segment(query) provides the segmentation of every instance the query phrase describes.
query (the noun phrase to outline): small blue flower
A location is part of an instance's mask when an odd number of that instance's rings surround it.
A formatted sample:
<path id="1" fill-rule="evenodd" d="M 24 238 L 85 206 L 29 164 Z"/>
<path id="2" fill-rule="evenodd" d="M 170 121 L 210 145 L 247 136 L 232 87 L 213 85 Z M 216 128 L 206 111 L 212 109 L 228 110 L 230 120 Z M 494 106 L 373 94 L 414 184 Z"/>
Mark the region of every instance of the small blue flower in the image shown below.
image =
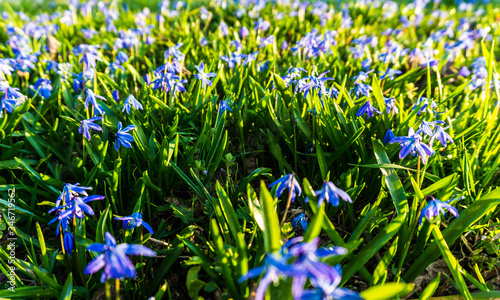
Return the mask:
<path id="1" fill-rule="evenodd" d="M 103 252 L 90 262 L 86 267 L 84 271 L 85 276 L 95 273 L 104 267 L 100 280 L 103 284 L 108 279 L 121 279 L 126 277 L 131 278 L 135 278 L 136 272 L 134 265 L 126 255 L 139 255 L 152 257 L 156 256 L 156 252 L 142 245 L 134 245 L 122 244 L 116 245 L 116 241 L 112 235 L 107 231 L 105 234 L 105 244 L 96 243 L 87 247 L 87 251 L 99 252 Z"/>
<path id="2" fill-rule="evenodd" d="M 207 86 L 205 85 L 212 86 L 212 83 L 210 79 L 208 78 L 211 78 L 217 75 L 216 73 L 205 73 L 204 70 L 204 66 L 205 66 L 203 62 L 201 62 L 199 66 L 195 66 L 199 73 L 194 75 L 199 81 L 200 79 L 202 83 L 202 87 L 203 87 Z"/>
<path id="3" fill-rule="evenodd" d="M 96 98 L 106 101 L 107 101 L 105 98 L 96 94 L 90 89 L 86 89 L 87 96 L 85 102 L 85 109 L 88 110 L 88 104 L 91 103 L 95 110 L 94 115 L 97 113 L 95 112 L 97 112 L 102 115 L 105 114 L 105 113 L 102 107 L 97 103 L 97 99 Z"/>
<path id="4" fill-rule="evenodd" d="M 369 99 L 358 111 L 356 114 L 357 117 L 359 117 L 366 113 L 367 117 L 367 119 L 374 116 L 374 112 L 376 112 L 380 114 L 382 114 L 381 112 L 371 105 L 371 101 Z"/>
<path id="5" fill-rule="evenodd" d="M 52 90 L 51 81 L 48 79 L 39 78 L 36 82 L 33 88 L 36 92 L 37 90 L 41 97 L 42 97 L 45 99 L 49 98 Z M 33 94 L 34 94 L 33 90 L 32 93 Z"/>
<path id="6" fill-rule="evenodd" d="M 426 112 L 429 105 L 429 99 L 425 97 L 420 97 L 414 105 L 413 108 L 413 110 L 417 109 L 421 104 L 422 106 L 422 107 L 417 113 L 417 115 L 419 115 L 423 112 L 424 113 Z M 432 100 L 430 103 L 430 108 L 433 109 L 437 107 L 437 106 L 436 102 Z"/>
<path id="7" fill-rule="evenodd" d="M 91 216 L 94 215 L 94 210 L 86 203 L 93 201 L 102 200 L 106 197 L 98 195 L 87 196 L 82 198 L 80 197 L 72 197 L 71 201 L 69 204 L 52 208 L 49 212 L 50 213 L 53 211 L 59 211 L 58 219 L 61 220 L 73 216 L 73 215 L 78 218 L 83 218 L 85 213 Z"/>
<path id="8" fill-rule="evenodd" d="M 133 95 L 129 95 L 124 103 L 122 111 L 126 111 L 128 115 L 129 114 L 130 114 L 131 107 L 135 108 L 137 110 L 143 110 L 143 106 L 142 105 Z"/>
<path id="9" fill-rule="evenodd" d="M 356 96 L 359 100 L 361 94 L 365 96 L 368 97 L 370 96 L 370 92 L 372 89 L 372 87 L 368 85 L 361 83 L 359 83 L 355 85 L 355 87 L 350 91 L 354 90 Z"/>
<path id="10" fill-rule="evenodd" d="M 264 300 L 267 288 L 272 282 L 276 284 L 281 277 L 286 277 L 294 274 L 287 262 L 287 258 L 281 257 L 276 253 L 268 253 L 264 258 L 262 266 L 250 270 L 245 274 L 239 278 L 238 282 L 241 283 L 249 279 L 260 276 L 261 274 L 265 274 L 261 279 L 255 295 L 255 300 Z"/>
<path id="11" fill-rule="evenodd" d="M 436 138 L 439 140 L 443 147 L 446 147 L 447 145 L 447 141 L 453 143 L 453 139 L 451 138 L 449 134 L 444 131 L 447 128 L 444 128 L 440 126 L 436 126 L 432 135 L 430 139 L 429 143 L 432 147 L 433 143 L 433 142 Z"/>
<path id="12" fill-rule="evenodd" d="M 7 75 L 12 75 L 12 73 L 14 70 L 11 65 L 14 64 L 14 60 L 13 59 L 5 58 L 0 58 L 0 74 Z"/>
<path id="13" fill-rule="evenodd" d="M 116 62 L 119 64 L 123 64 L 124 62 L 128 62 L 129 58 L 129 57 L 125 52 L 121 51 L 117 54 L 116 58 Z"/>
<path id="14" fill-rule="evenodd" d="M 395 98 L 388 98 L 384 97 L 384 99 L 386 106 L 387 114 L 390 114 L 392 110 L 395 114 L 398 114 L 399 111 L 397 105 L 396 107 L 396 102 Z"/>
<path id="15" fill-rule="evenodd" d="M 414 157 L 418 153 L 421 158 L 423 164 L 425 164 L 427 160 L 427 156 L 432 156 L 435 152 L 430 147 L 422 142 L 422 138 L 420 134 L 414 132 L 414 129 L 410 127 L 409 131 L 408 136 L 403 136 L 397 137 L 391 140 L 390 143 L 400 143 L 401 149 L 399 154 L 399 158 L 402 159 L 411 153 Z"/>
<path id="16" fill-rule="evenodd" d="M 230 103 L 232 106 L 232 102 L 230 101 L 226 101 L 222 100 L 224 101 L 220 101 L 219 110 L 220 115 L 221 115 L 228 110 L 232 112 L 232 110 L 230 106 L 229 107 Z"/>
<path id="17" fill-rule="evenodd" d="M 395 138 L 395 136 L 392 130 L 388 128 L 387 130 L 386 128 L 386 132 L 383 139 L 383 144 L 385 145 L 389 143 L 390 143 L 391 140 Z"/>
<path id="18" fill-rule="evenodd" d="M 335 207 L 339 205 L 339 199 L 341 198 L 347 202 L 352 203 L 352 200 L 348 194 L 344 191 L 335 186 L 332 182 L 325 182 L 322 188 L 319 190 L 314 191 L 314 194 L 317 198 L 318 206 L 321 206 L 324 201 L 328 202 L 335 206 Z M 306 197 L 304 202 L 308 203 L 309 199 Z"/>
<path id="19" fill-rule="evenodd" d="M 69 231 L 65 231 L 63 235 L 63 243 L 66 253 L 71 253 L 74 248 L 74 238 L 71 232 Z"/>
<path id="20" fill-rule="evenodd" d="M 134 125 L 130 125 L 123 129 L 122 128 L 122 124 L 123 123 L 119 122 L 118 127 L 118 131 L 115 136 L 117 138 L 115 142 L 115 147 L 116 151 L 119 151 L 120 146 L 123 146 L 127 148 L 132 148 L 132 146 L 129 142 L 135 142 L 134 137 L 130 134 L 128 132 L 135 129 L 137 127 Z"/>
<path id="21" fill-rule="evenodd" d="M 433 222 L 435 218 L 440 216 L 440 214 L 445 214 L 444 208 L 445 209 L 447 209 L 453 216 L 458 217 L 459 215 L 458 210 L 447 202 L 443 202 L 439 200 L 432 197 L 432 200 L 429 201 L 428 204 L 422 211 L 419 218 L 419 225 L 421 225 L 423 217 L 425 216 L 429 222 Z"/>
<path id="22" fill-rule="evenodd" d="M 421 125 L 420 123 L 419 130 L 416 132 L 422 132 L 427 135 L 430 136 L 434 135 L 433 134 L 433 127 L 437 125 L 435 124 L 443 124 L 446 122 L 437 120 L 437 121 L 428 122 L 426 121 L 422 121 Z"/>
<path id="23" fill-rule="evenodd" d="M 285 175 L 268 186 L 270 188 L 275 185 L 278 185 L 275 195 L 276 197 L 280 197 L 283 192 L 286 188 L 288 188 L 291 194 L 291 199 L 292 203 L 295 199 L 298 191 L 298 195 L 300 196 L 302 191 L 300 186 L 295 177 L 294 173 L 290 173 Z"/>
<path id="24" fill-rule="evenodd" d="M 137 213 L 133 213 L 131 216 L 121 217 L 115 217 L 116 220 L 123 221 L 123 225 L 125 229 L 130 229 L 140 227 L 141 225 L 145 227 L 152 235 L 153 231 L 151 227 L 148 223 L 144 222 L 142 218 L 142 214 L 138 212 L 136 212 Z"/>
<path id="25" fill-rule="evenodd" d="M 86 187 L 82 186 L 81 187 L 79 183 L 71 184 L 68 183 L 63 186 L 63 191 L 57 199 L 55 203 L 56 208 L 60 203 L 63 199 L 65 204 L 66 205 L 70 203 L 71 203 L 71 199 L 76 195 L 76 196 L 81 195 L 88 196 L 87 192 L 85 191 L 90 190 L 92 190 L 92 187 Z"/>
<path id="26" fill-rule="evenodd" d="M 90 142 L 91 139 L 90 132 L 90 128 L 91 129 L 99 131 L 102 131 L 101 125 L 100 127 L 99 125 L 92 123 L 98 120 L 102 119 L 102 117 L 95 117 L 81 121 L 81 125 L 79 128 L 79 133 L 84 135 Z"/>
<path id="27" fill-rule="evenodd" d="M 297 226 L 300 224 L 304 232 L 305 230 L 306 232 L 308 225 L 308 221 L 307 223 L 306 217 L 304 213 L 300 213 L 299 215 L 295 217 L 292 221 L 292 225 L 295 231 L 296 229 L 297 231 Z"/>

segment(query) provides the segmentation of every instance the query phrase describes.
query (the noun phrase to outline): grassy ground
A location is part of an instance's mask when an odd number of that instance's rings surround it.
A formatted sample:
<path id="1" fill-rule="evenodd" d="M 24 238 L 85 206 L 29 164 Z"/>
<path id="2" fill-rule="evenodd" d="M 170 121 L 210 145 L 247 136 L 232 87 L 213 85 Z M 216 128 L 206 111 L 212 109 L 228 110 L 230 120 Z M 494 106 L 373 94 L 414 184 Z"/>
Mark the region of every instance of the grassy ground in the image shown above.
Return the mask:
<path id="1" fill-rule="evenodd" d="M 269 288 L 266 298 L 279 299 L 299 298 L 291 287 L 300 269 L 308 277 L 302 286 L 307 290 L 325 292 L 314 280 L 335 272 L 333 266 L 339 265 L 343 273 L 329 283 L 333 290 L 349 289 L 368 299 L 462 295 L 466 298 L 499 298 L 499 214 L 500 84 L 495 64 L 499 56 L 500 10 L 496 3 L 461 4 L 445 3 L 398 4 L 394 3 L 266 3 L 188 2 L 166 3 L 162 9 L 148 1 L 76 7 L 61 3 L 21 3 L 0 2 L 0 10 L 9 14 L 0 20 L 0 64 L 14 68 L 12 72 L 0 71 L 2 104 L 0 123 L 0 272 L 0 298 L 113 298 L 117 289 L 123 299 L 166 298 L 246 299 L 254 297 L 267 275 L 239 281 L 247 272 L 262 265 L 280 249 L 288 269 Z M 154 256 L 130 256 L 135 276 L 125 276 L 117 262 L 106 261 L 106 266 L 120 274 L 101 281 L 101 270 L 90 276 L 84 269 L 100 253 L 85 249 L 95 243 L 104 243 L 106 231 L 113 235 L 118 244 L 143 245 L 156 252 Z M 319 247 L 342 246 L 346 251 L 320 259 L 314 250 L 309 258 L 327 270 L 316 277 L 283 242 L 300 236 Z M 78 193 L 56 201 L 71 183 L 91 188 L 87 195 L 103 195 L 103 199 L 87 203 L 93 212 L 80 215 L 73 201 Z M 288 182 L 268 186 L 289 173 L 302 190 L 291 204 L 290 190 L 277 194 Z M 153 235 L 145 227 L 126 228 L 116 217 L 128 216 L 142 212 L 142 220 L 152 227 Z M 436 212 L 432 198 L 447 202 L 457 209 L 458 216 Z M 95 116 L 101 130 L 90 130 L 90 141 L 79 130 L 83 121 Z M 328 181 L 349 195 L 327 193 L 330 198 L 321 205 L 321 188 Z M 124 133 L 119 128 L 132 125 L 133 142 L 115 147 Z M 202 61 L 211 86 L 195 77 Z M 397 137 L 406 137 L 405 142 L 384 142 L 388 129 Z M 74 50 L 81 44 L 98 45 L 96 49 Z M 85 103 L 91 93 L 105 98 Z M 139 103 L 127 110 L 131 94 Z M 69 225 L 51 222 L 56 217 Z M 23 10 L 31 21 L 16 13 Z M 66 220 L 63 211 L 74 211 Z M 371 117 L 369 103 L 377 110 Z M 48 213 L 58 205 L 69 205 Z M 7 87 L 18 88 L 19 96 Z"/>

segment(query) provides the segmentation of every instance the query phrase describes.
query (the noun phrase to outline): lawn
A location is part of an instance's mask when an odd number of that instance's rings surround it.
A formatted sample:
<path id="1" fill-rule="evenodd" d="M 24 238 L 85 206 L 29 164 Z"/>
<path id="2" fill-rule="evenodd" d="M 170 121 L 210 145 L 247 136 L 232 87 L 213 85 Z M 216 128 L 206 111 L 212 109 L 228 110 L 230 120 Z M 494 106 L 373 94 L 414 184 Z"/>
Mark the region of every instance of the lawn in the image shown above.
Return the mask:
<path id="1" fill-rule="evenodd" d="M 500 54 L 500 4 L 494 1 L 398 1 L 200 1 L 68 1 L 4 1 L 0 5 L 0 298 L 117 299 L 406 299 L 500 299 L 500 150 L 500 78 L 495 66 Z"/>

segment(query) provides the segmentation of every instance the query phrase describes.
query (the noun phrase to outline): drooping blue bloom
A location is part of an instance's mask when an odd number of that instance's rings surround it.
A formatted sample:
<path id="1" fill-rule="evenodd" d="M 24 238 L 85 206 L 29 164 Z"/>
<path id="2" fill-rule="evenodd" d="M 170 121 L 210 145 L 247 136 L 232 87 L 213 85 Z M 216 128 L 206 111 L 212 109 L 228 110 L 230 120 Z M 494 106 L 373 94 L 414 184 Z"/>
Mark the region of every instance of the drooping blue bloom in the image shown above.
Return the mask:
<path id="1" fill-rule="evenodd" d="M 165 50 L 164 57 L 166 61 L 169 58 L 167 57 L 173 56 L 176 60 L 181 61 L 184 59 L 185 55 L 179 50 L 183 45 L 182 41 L 181 43 L 176 44 L 174 47 L 170 47 L 166 52 Z"/>
<path id="2" fill-rule="evenodd" d="M 222 20 L 219 26 L 219 30 L 221 37 L 223 37 L 229 35 L 229 28 L 227 24 L 223 21 Z"/>
<path id="3" fill-rule="evenodd" d="M 97 112 L 102 115 L 105 113 L 102 107 L 97 103 L 97 99 L 96 98 L 106 101 L 107 101 L 105 98 L 96 94 L 90 89 L 86 89 L 87 96 L 86 98 L 85 105 L 85 109 L 88 110 L 88 106 L 89 102 L 93 106 L 95 111 L 94 114 L 95 116 L 96 112 Z"/>
<path id="4" fill-rule="evenodd" d="M 220 101 L 219 110 L 219 114 L 221 115 L 228 110 L 232 112 L 232 108 L 229 105 L 231 104 L 232 106 L 232 102 L 231 101 L 227 101 L 223 100 L 224 101 Z"/>
<path id="5" fill-rule="evenodd" d="M 135 108 L 137 110 L 143 110 L 143 106 L 132 94 L 128 96 L 124 103 L 122 111 L 126 111 L 128 115 L 129 114 L 130 114 L 131 107 Z"/>
<path id="6" fill-rule="evenodd" d="M 411 153 L 414 157 L 418 153 L 421 158 L 423 164 L 425 164 L 427 160 L 427 156 L 430 156 L 434 154 L 434 150 L 424 143 L 422 143 L 422 138 L 420 134 L 414 132 L 414 129 L 410 127 L 409 130 L 408 136 L 403 136 L 397 137 L 391 140 L 390 143 L 400 143 L 401 149 L 399 154 L 399 158 L 402 159 Z"/>
<path id="7" fill-rule="evenodd" d="M 303 92 L 304 96 L 304 98 L 306 98 L 309 92 L 312 91 L 316 90 L 319 97 L 322 99 L 322 96 L 327 93 L 327 90 L 325 84 L 326 81 L 335 80 L 332 78 L 323 76 L 330 71 L 326 71 L 321 74 L 317 77 L 313 75 L 308 76 L 299 80 L 298 84 L 296 88 L 296 93 L 300 88 L 300 92 Z"/>
<path id="8" fill-rule="evenodd" d="M 268 45 L 270 45 L 274 43 L 275 39 L 274 35 L 271 35 L 267 37 L 262 40 L 259 46 L 259 48 L 264 48 Z"/>
<path id="9" fill-rule="evenodd" d="M 241 39 L 245 39 L 245 37 L 249 35 L 249 30 L 244 26 L 239 30 L 239 34 L 241 38 Z"/>
<path id="10" fill-rule="evenodd" d="M 81 187 L 79 183 L 71 184 L 68 183 L 63 186 L 63 191 L 57 199 L 54 206 L 58 207 L 61 201 L 64 200 L 65 205 L 67 205 L 71 202 L 72 198 L 76 195 L 77 196 L 79 195 L 88 196 L 87 192 L 85 191 L 90 190 L 92 190 L 92 187 L 86 187 L 82 186 Z"/>
<path id="11" fill-rule="evenodd" d="M 0 58 L 0 74 L 7 75 L 12 75 L 12 73 L 14 70 L 11 65 L 15 62 L 11 59 L 7 58 Z"/>
<path id="12" fill-rule="evenodd" d="M 319 190 L 314 191 L 314 194 L 317 198 L 319 208 L 325 200 L 335 206 L 335 207 L 339 205 L 339 200 L 340 198 L 347 202 L 352 203 L 352 200 L 348 194 L 344 191 L 335 186 L 332 182 L 325 182 L 322 188 Z M 309 199 L 306 197 L 304 202 L 308 203 Z"/>
<path id="13" fill-rule="evenodd" d="M 468 77 L 471 73 L 469 69 L 465 66 L 464 66 L 462 67 L 461 67 L 458 73 L 460 76 L 464 77 Z"/>
<path id="14" fill-rule="evenodd" d="M 81 125 L 79 128 L 79 133 L 82 134 L 90 141 L 91 139 L 90 133 L 90 129 L 96 130 L 98 131 L 102 131 L 101 125 L 100 127 L 99 125 L 92 123 L 98 120 L 102 119 L 102 117 L 94 117 L 89 119 L 83 120 L 81 121 Z"/>
<path id="15" fill-rule="evenodd" d="M 445 214 L 444 208 L 445 209 L 447 209 L 453 216 L 458 217 L 459 215 L 458 210 L 447 202 L 443 202 L 439 200 L 432 197 L 432 200 L 429 201 L 427 206 L 423 209 L 419 217 L 419 225 L 421 225 L 423 217 L 425 216 L 429 222 L 433 222 L 435 218 L 440 216 L 440 214 Z"/>
<path id="16" fill-rule="evenodd" d="M 255 300 L 264 300 L 266 292 L 268 287 L 272 282 L 276 284 L 281 277 L 286 277 L 290 276 L 294 274 L 287 262 L 287 258 L 281 256 L 277 253 L 268 253 L 264 258 L 262 266 L 250 270 L 245 274 L 239 278 L 238 282 L 241 283 L 246 280 L 260 276 L 261 274 L 265 274 L 261 279 L 255 295 Z"/>
<path id="17" fill-rule="evenodd" d="M 97 31 L 91 28 L 87 28 L 89 29 L 81 29 L 81 31 L 86 39 L 91 39 L 94 35 L 98 33 Z"/>
<path id="18" fill-rule="evenodd" d="M 125 277 L 134 278 L 136 274 L 134 265 L 126 255 L 139 255 L 152 257 L 156 256 L 156 252 L 142 245 L 134 245 L 122 244 L 116 245 L 116 241 L 112 235 L 108 232 L 105 233 L 105 244 L 96 243 L 87 247 L 87 251 L 100 252 L 104 252 L 99 255 L 87 265 L 84 271 L 85 276 L 95 273 L 104 267 L 100 280 L 103 284 L 108 279 L 121 279 Z"/>
<path id="19" fill-rule="evenodd" d="M 139 227 L 142 225 L 143 226 L 153 235 L 153 231 L 151 227 L 148 223 L 144 222 L 142 218 L 142 214 L 138 212 L 135 212 L 137 213 L 133 213 L 131 216 L 121 217 L 115 217 L 116 220 L 123 221 L 123 225 L 125 229 L 131 229 Z"/>
<path id="20" fill-rule="evenodd" d="M 384 74 L 379 78 L 382 80 L 383 80 L 387 78 L 391 79 L 389 80 L 394 80 L 395 76 L 398 75 L 402 74 L 402 71 L 398 70 L 395 70 L 391 68 L 388 68 Z"/>
<path id="21" fill-rule="evenodd" d="M 254 52 L 250 54 L 248 54 L 243 62 L 243 64 L 244 66 L 257 59 L 257 57 L 259 53 L 259 51 L 255 51 L 257 52 Z"/>
<path id="22" fill-rule="evenodd" d="M 39 78 L 36 82 L 33 88 L 34 88 L 35 91 L 38 91 L 39 95 L 45 99 L 46 99 L 50 97 L 52 89 L 51 82 L 49 79 Z M 33 94 L 34 94 L 33 90 L 32 93 Z"/>
<path id="23" fill-rule="evenodd" d="M 359 83 L 355 85 L 355 87 L 350 91 L 354 90 L 356 96 L 359 100 L 360 96 L 361 95 L 363 95 L 369 98 L 370 92 L 372 89 L 372 87 L 368 85 L 361 83 Z"/>
<path id="24" fill-rule="evenodd" d="M 357 117 L 359 117 L 365 114 L 367 115 L 367 119 L 374 116 L 374 112 L 377 112 L 378 114 L 382 114 L 381 112 L 374 107 L 372 105 L 370 100 L 368 100 L 358 111 L 356 114 Z"/>
<path id="25" fill-rule="evenodd" d="M 384 145 L 388 144 L 391 140 L 395 138 L 395 136 L 392 130 L 388 128 L 388 130 L 387 128 L 383 139 L 383 143 Z"/>
<path id="26" fill-rule="evenodd" d="M 114 90 L 112 93 L 112 96 L 116 103 L 117 102 L 118 102 L 120 98 L 119 96 L 119 92 L 118 90 Z"/>
<path id="27" fill-rule="evenodd" d="M 319 237 L 314 238 L 312 241 L 307 243 L 303 242 L 301 237 L 292 240 L 293 245 L 289 249 L 285 256 L 289 258 L 296 258 L 292 264 L 294 272 L 293 277 L 292 292 L 295 299 L 302 299 L 302 295 L 304 291 L 304 286 L 308 278 L 313 286 L 326 289 L 325 283 L 329 283 L 328 294 L 334 292 L 329 290 L 331 288 L 335 289 L 341 283 L 341 273 L 338 267 L 333 267 L 319 260 L 322 258 L 334 255 L 344 255 L 347 253 L 347 249 L 340 247 L 317 248 L 319 241 Z M 294 243 L 299 241 L 302 243 Z"/>
<path id="28" fill-rule="evenodd" d="M 266 31 L 270 28 L 271 24 L 270 22 L 266 20 L 262 20 L 262 18 L 259 18 L 257 22 L 255 22 L 256 25 L 254 29 L 256 31 L 260 30 L 264 32 L 265 31 Z"/>
<path id="29" fill-rule="evenodd" d="M 396 107 L 396 102 L 395 98 L 390 98 L 384 97 L 384 99 L 386 106 L 387 114 L 390 114 L 392 110 L 395 114 L 398 114 L 399 110 L 397 106 Z"/>
<path id="30" fill-rule="evenodd" d="M 356 76 L 349 78 L 351 79 L 355 79 L 354 85 L 355 84 L 357 84 L 365 82 L 368 78 L 368 74 L 372 72 L 374 70 L 370 70 L 366 72 L 360 71 L 360 73 Z"/>
<path id="31" fill-rule="evenodd" d="M 304 232 L 305 230 L 306 232 L 308 225 L 308 223 L 306 219 L 306 215 L 304 213 L 300 213 L 299 215 L 295 217 L 292 221 L 292 225 L 295 231 L 296 229 L 297 231 L 297 226 L 300 224 Z"/>
<path id="32" fill-rule="evenodd" d="M 123 64 L 124 62 L 128 62 L 129 58 L 129 57 L 125 52 L 121 51 L 119 52 L 118 53 L 116 57 L 116 62 L 119 64 Z"/>
<path id="33" fill-rule="evenodd" d="M 93 201 L 102 200 L 106 197 L 98 195 L 87 196 L 82 198 L 80 197 L 72 197 L 71 202 L 68 204 L 61 206 L 57 206 L 48 211 L 50 213 L 54 211 L 59 211 L 58 219 L 61 220 L 70 217 L 74 216 L 77 218 L 83 218 L 85 213 L 91 216 L 94 215 L 94 210 L 86 203 Z"/>
<path id="34" fill-rule="evenodd" d="M 118 151 L 121 145 L 127 148 L 131 148 L 133 146 L 129 143 L 135 141 L 133 136 L 127 132 L 135 129 L 137 127 L 134 125 L 130 125 L 122 129 L 122 124 L 123 123 L 119 122 L 118 127 L 118 131 L 115 136 L 117 138 L 115 142 L 115 147 L 116 151 Z"/>
<path id="35" fill-rule="evenodd" d="M 217 75 L 216 73 L 205 73 L 204 68 L 205 65 L 202 61 L 199 66 L 194 65 L 196 66 L 194 67 L 198 70 L 199 74 L 195 74 L 194 76 L 199 80 L 201 80 L 202 84 L 202 88 L 203 87 L 207 86 L 205 85 L 212 86 L 212 83 L 210 79 L 208 78 L 211 78 Z"/>
<path id="36" fill-rule="evenodd" d="M 422 132 L 427 135 L 430 136 L 434 135 L 433 134 L 433 127 L 437 125 L 435 124 L 443 124 L 446 122 L 438 120 L 436 121 L 429 122 L 425 121 L 421 121 L 423 122 L 419 125 L 419 130 L 416 132 Z"/>
<path id="37" fill-rule="evenodd" d="M 413 108 L 413 110 L 417 109 L 421 104 L 422 106 L 422 107 L 417 113 L 417 115 L 419 115 L 423 112 L 424 113 L 426 112 L 428 107 L 429 107 L 429 99 L 425 97 L 420 97 L 414 105 Z M 430 103 L 430 108 L 433 109 L 437 107 L 437 105 L 435 101 L 433 99 Z"/>
<path id="38" fill-rule="evenodd" d="M 78 56 L 82 55 L 82 58 L 80 59 L 80 63 L 83 61 L 87 67 L 94 68 L 96 67 L 96 59 L 97 61 L 101 61 L 103 60 L 99 57 L 99 53 L 97 49 L 97 46 L 94 45 L 80 44 L 72 50 L 73 53 Z"/>
<path id="39" fill-rule="evenodd" d="M 74 238 L 71 232 L 69 231 L 65 231 L 63 235 L 63 242 L 64 248 L 66 253 L 70 254 L 74 248 Z"/>
<path id="40" fill-rule="evenodd" d="M 444 148 L 445 147 L 447 146 L 447 141 L 453 143 L 453 139 L 451 138 L 449 134 L 444 131 L 447 128 L 444 128 L 438 125 L 437 127 L 436 125 L 432 135 L 429 142 L 430 146 L 432 146 L 435 139 L 438 139 Z"/>
<path id="41" fill-rule="evenodd" d="M 268 186 L 270 188 L 275 185 L 278 185 L 275 195 L 276 197 L 280 197 L 283 192 L 286 188 L 288 188 L 290 193 L 291 193 L 290 198 L 292 202 L 295 200 L 298 191 L 298 195 L 300 196 L 302 191 L 300 186 L 298 182 L 295 177 L 295 173 L 291 173 L 285 175 L 279 179 L 275 181 Z"/>

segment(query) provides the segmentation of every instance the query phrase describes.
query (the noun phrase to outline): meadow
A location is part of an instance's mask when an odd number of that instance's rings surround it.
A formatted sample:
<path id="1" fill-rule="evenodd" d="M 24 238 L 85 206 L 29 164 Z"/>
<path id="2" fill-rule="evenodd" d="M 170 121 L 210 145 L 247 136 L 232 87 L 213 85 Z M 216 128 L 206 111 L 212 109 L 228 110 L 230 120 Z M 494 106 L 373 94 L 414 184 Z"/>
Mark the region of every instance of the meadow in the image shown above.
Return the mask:
<path id="1" fill-rule="evenodd" d="M 500 54 L 500 4 L 494 1 L 310 1 L 225 0 L 173 2 L 72 0 L 68 2 L 6 1 L 0 4 L 0 299 L 409 299 L 500 299 L 500 123 L 500 78 L 495 66 Z"/>

